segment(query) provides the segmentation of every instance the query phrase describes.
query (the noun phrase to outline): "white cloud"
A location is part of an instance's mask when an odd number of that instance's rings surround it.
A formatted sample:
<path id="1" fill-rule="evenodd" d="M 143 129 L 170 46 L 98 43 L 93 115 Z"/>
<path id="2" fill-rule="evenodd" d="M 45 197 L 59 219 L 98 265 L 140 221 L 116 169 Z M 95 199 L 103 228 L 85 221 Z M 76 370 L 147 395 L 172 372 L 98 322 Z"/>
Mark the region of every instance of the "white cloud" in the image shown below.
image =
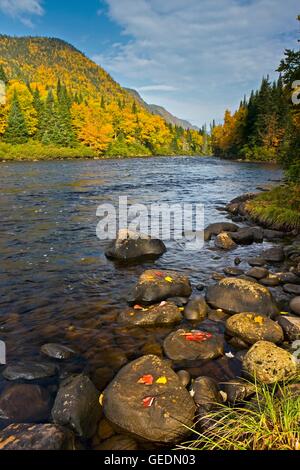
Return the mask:
<path id="1" fill-rule="evenodd" d="M 31 27 L 33 25 L 30 16 L 41 16 L 45 13 L 42 4 L 42 0 L 0 0 L 0 10 L 5 14 L 14 18 L 18 18 L 21 21 L 27 26 Z"/>
<path id="2" fill-rule="evenodd" d="M 168 85 L 159 84 L 157 85 L 152 85 L 142 86 L 138 88 L 138 91 L 143 92 L 159 91 L 166 92 L 176 91 L 177 89 L 176 87 Z"/>
<path id="3" fill-rule="evenodd" d="M 220 119 L 226 106 L 235 107 L 244 93 L 248 93 L 252 87 L 257 86 L 263 74 L 273 74 L 286 47 L 296 47 L 295 32 L 297 26 L 296 17 L 299 12 L 299 0 L 219 0 L 110 0 L 106 0 L 109 18 L 121 26 L 124 41 L 94 58 L 102 65 L 120 82 L 127 86 L 135 87 L 144 92 L 143 97 L 159 104 L 170 107 L 170 111 L 199 124 L 214 117 Z M 177 98 L 170 100 L 157 83 L 177 91 Z"/>

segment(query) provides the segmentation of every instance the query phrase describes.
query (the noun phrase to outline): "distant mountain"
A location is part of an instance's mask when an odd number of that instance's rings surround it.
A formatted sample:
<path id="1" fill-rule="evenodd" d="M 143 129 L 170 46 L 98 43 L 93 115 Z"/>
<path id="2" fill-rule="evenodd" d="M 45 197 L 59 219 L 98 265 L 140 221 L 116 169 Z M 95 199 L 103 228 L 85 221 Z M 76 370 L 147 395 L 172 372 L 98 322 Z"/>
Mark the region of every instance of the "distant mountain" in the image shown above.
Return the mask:
<path id="1" fill-rule="evenodd" d="M 167 123 L 181 127 L 186 130 L 188 129 L 199 130 L 199 128 L 193 125 L 189 122 L 185 120 L 179 118 L 175 116 L 165 109 L 164 107 L 153 104 L 149 104 L 143 100 L 143 99 L 137 91 L 129 88 L 124 89 L 131 94 L 136 100 L 150 112 L 155 115 L 161 116 Z"/>

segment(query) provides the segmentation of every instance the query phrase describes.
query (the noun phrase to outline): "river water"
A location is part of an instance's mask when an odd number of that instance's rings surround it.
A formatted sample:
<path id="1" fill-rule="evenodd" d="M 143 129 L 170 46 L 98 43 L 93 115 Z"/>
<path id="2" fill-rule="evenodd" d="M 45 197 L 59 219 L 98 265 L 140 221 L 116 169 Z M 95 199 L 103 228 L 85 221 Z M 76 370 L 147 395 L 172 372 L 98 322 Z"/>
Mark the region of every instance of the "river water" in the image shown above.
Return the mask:
<path id="1" fill-rule="evenodd" d="M 96 237 L 96 226 L 99 220 L 96 215 L 97 205 L 105 203 L 117 204 L 119 196 L 129 196 L 129 203 L 204 203 L 206 223 L 226 220 L 226 214 L 217 208 L 240 194 L 255 190 L 258 185 L 279 180 L 282 176 L 281 169 L 271 165 L 223 161 L 213 158 L 181 157 L 92 161 L 84 160 L 66 161 L 1 163 L 0 169 L 0 210 L 1 214 L 0 249 L 0 339 L 6 341 L 8 364 L 20 360 L 44 360 L 39 351 L 42 344 L 49 342 L 57 342 L 72 346 L 80 356 L 62 367 L 62 375 L 70 370 L 88 370 L 95 375 L 95 382 L 100 381 L 99 387 L 124 364 L 148 351 L 147 347 L 157 347 L 170 330 L 164 329 L 127 329 L 117 323 L 118 313 L 125 307 L 128 293 L 143 270 L 152 266 L 179 270 L 189 275 L 194 287 L 201 282 L 209 283 L 211 274 L 233 264 L 233 259 L 237 256 L 244 258 L 260 251 L 262 246 L 241 247 L 233 252 L 221 254 L 208 244 L 198 252 L 185 251 L 181 244 L 175 241 L 167 243 L 168 252 L 154 264 L 149 262 L 137 266 L 123 267 L 114 265 L 103 253 L 107 244 Z"/>

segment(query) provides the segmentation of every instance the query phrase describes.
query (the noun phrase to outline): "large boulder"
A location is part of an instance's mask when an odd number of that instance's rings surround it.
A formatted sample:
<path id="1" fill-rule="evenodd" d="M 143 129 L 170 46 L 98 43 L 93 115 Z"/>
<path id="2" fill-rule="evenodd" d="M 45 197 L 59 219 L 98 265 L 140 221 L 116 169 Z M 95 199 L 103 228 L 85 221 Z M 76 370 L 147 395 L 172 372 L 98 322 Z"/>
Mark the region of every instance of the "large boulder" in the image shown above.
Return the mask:
<path id="1" fill-rule="evenodd" d="M 37 385 L 25 384 L 13 384 L 5 388 L 0 397 L 0 418 L 16 423 L 32 423 L 46 421 L 50 413 L 50 397 L 47 390 Z"/>
<path id="2" fill-rule="evenodd" d="M 168 362 L 152 355 L 139 358 L 121 369 L 109 386 L 105 389 L 103 397 L 103 410 L 107 419 L 120 429 L 132 435 L 137 439 L 161 443 L 173 443 L 180 440 L 189 433 L 188 428 L 192 428 L 195 411 L 195 404 L 189 393 L 181 384 L 177 374 L 169 367 Z"/>
<path id="3" fill-rule="evenodd" d="M 298 297 L 293 298 L 290 303 L 290 309 L 291 309 L 293 313 L 300 316 L 300 296 L 296 296 Z"/>
<path id="4" fill-rule="evenodd" d="M 190 297 L 192 290 L 190 282 L 187 276 L 174 271 L 146 270 L 140 277 L 129 299 L 129 304 L 138 304 L 147 305 L 162 301 L 174 297 Z"/>
<path id="5" fill-rule="evenodd" d="M 220 249 L 227 250 L 231 250 L 236 248 L 237 246 L 236 244 L 231 237 L 227 232 L 222 232 L 216 237 L 215 242 L 215 246 Z"/>
<path id="6" fill-rule="evenodd" d="M 55 364 L 46 363 L 24 362 L 26 361 L 13 364 L 8 366 L 4 369 L 3 374 L 4 378 L 11 381 L 23 379 L 28 381 L 48 378 L 54 376 L 57 372 L 57 368 Z"/>
<path id="7" fill-rule="evenodd" d="M 81 375 L 73 376 L 65 380 L 60 386 L 52 411 L 53 420 L 56 424 L 68 426 L 80 437 L 89 438 L 95 434 L 98 422 L 101 416 L 101 408 L 99 402 L 99 393 L 89 378 L 82 374 Z"/>
<path id="8" fill-rule="evenodd" d="M 192 321 L 203 321 L 207 316 L 208 311 L 208 307 L 204 298 L 205 297 L 197 296 L 193 298 L 192 298 L 185 307 L 184 311 L 184 315 L 187 320 Z"/>
<path id="9" fill-rule="evenodd" d="M 291 342 L 295 341 L 300 340 L 300 318 L 292 316 L 281 316 L 278 320 L 278 322 L 282 328 L 286 339 Z"/>
<path id="10" fill-rule="evenodd" d="M 204 232 L 205 236 L 205 240 L 210 240 L 213 235 L 217 236 L 218 235 L 223 232 L 234 232 L 238 230 L 239 228 L 236 224 L 229 222 L 224 221 L 226 222 L 219 222 L 213 223 L 209 225 L 206 227 Z"/>
<path id="11" fill-rule="evenodd" d="M 183 317 L 181 312 L 175 303 L 166 301 L 162 301 L 159 305 L 150 306 L 149 308 L 137 309 L 130 309 L 125 311 L 121 313 L 119 317 L 119 321 L 132 325 L 139 326 L 156 326 L 173 324 L 180 323 Z"/>
<path id="12" fill-rule="evenodd" d="M 117 239 L 113 241 L 105 253 L 108 258 L 124 262 L 132 260 L 136 260 L 142 258 L 156 258 L 162 255 L 166 252 L 166 246 L 161 240 L 136 232 L 124 229 L 119 231 Z"/>
<path id="13" fill-rule="evenodd" d="M 224 354 L 224 341 L 222 335 L 198 330 L 179 329 L 177 331 L 170 333 L 164 341 L 164 350 L 167 357 L 175 361 L 180 361 L 207 360 L 216 358 Z"/>
<path id="14" fill-rule="evenodd" d="M 269 384 L 289 379 L 296 374 L 297 367 L 295 358 L 287 351 L 270 342 L 264 341 L 259 341 L 252 346 L 245 356 L 243 361 L 243 365 L 245 372 L 262 383 Z"/>
<path id="15" fill-rule="evenodd" d="M 246 227 L 239 229 L 237 232 L 229 234 L 235 243 L 242 245 L 249 245 L 255 242 L 256 243 L 261 243 L 263 240 L 263 231 L 261 228 L 255 227 Z"/>
<path id="16" fill-rule="evenodd" d="M 253 344 L 261 340 L 269 341 L 276 344 L 282 342 L 284 338 L 282 329 L 277 323 L 265 316 L 249 313 L 239 313 L 241 314 L 236 314 L 229 318 L 226 323 L 226 331 L 229 336 L 237 337 L 249 344 Z"/>
<path id="17" fill-rule="evenodd" d="M 206 299 L 209 305 L 211 305 L 213 308 L 222 309 L 230 313 L 251 312 L 271 316 L 278 313 L 278 309 L 269 290 L 255 282 L 239 278 L 227 278 L 221 280 L 218 284 L 209 286 L 207 290 Z"/>
<path id="18" fill-rule="evenodd" d="M 70 431 L 60 426 L 52 424 L 12 424 L 0 432 L 0 450 L 52 450 L 74 450 L 75 447 L 74 442 L 74 434 Z"/>

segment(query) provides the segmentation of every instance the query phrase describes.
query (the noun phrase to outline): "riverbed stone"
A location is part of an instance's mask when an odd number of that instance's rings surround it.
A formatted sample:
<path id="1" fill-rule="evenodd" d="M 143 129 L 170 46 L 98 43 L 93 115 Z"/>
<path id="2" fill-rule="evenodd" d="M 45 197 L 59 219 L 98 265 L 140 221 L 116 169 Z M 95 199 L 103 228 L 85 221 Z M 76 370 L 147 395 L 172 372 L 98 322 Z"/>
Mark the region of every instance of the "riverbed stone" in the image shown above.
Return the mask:
<path id="1" fill-rule="evenodd" d="M 278 320 L 279 325 L 281 326 L 284 332 L 285 337 L 288 341 L 292 342 L 300 339 L 300 318 L 298 317 L 290 316 L 284 315 L 286 316 L 281 316 Z"/>
<path id="2" fill-rule="evenodd" d="M 53 424 L 12 424 L 0 432 L 0 450 L 35 450 L 74 450 L 75 446 L 74 442 L 75 438 L 74 434 L 69 430 L 61 426 Z"/>
<path id="3" fill-rule="evenodd" d="M 194 321 L 203 321 L 207 316 L 208 311 L 208 307 L 204 298 L 205 297 L 197 296 L 193 298 L 192 298 L 185 307 L 184 312 L 184 316 L 187 320 Z"/>
<path id="4" fill-rule="evenodd" d="M 45 363 L 27 362 L 19 362 L 15 364 L 9 365 L 4 369 L 3 374 L 4 378 L 10 381 L 19 380 L 21 379 L 29 381 L 34 380 L 48 378 L 56 375 L 57 371 L 57 367 L 55 364 Z"/>
<path id="5" fill-rule="evenodd" d="M 265 229 L 264 228 L 263 235 L 264 233 L 264 238 L 268 240 L 274 240 L 284 238 L 286 234 L 285 233 L 285 232 L 277 230 Z"/>
<path id="6" fill-rule="evenodd" d="M 205 239 L 206 241 L 210 240 L 213 235 L 216 236 L 223 232 L 234 232 L 238 230 L 239 228 L 237 225 L 230 222 L 225 221 L 223 222 L 219 222 L 213 223 L 207 226 L 204 231 L 205 235 Z"/>
<path id="7" fill-rule="evenodd" d="M 267 263 L 267 262 L 264 258 L 260 257 L 251 257 L 250 259 L 249 257 L 247 261 L 250 266 L 255 267 L 262 267 L 266 265 Z"/>
<path id="8" fill-rule="evenodd" d="M 283 290 L 288 293 L 291 294 L 293 294 L 297 296 L 300 296 L 300 285 L 296 284 L 286 284 L 283 286 Z"/>
<path id="9" fill-rule="evenodd" d="M 227 250 L 231 250 L 236 248 L 237 246 L 236 244 L 231 237 L 227 232 L 222 232 L 216 237 L 215 242 L 215 246 L 220 249 Z"/>
<path id="10" fill-rule="evenodd" d="M 166 246 L 161 240 L 133 231 L 123 229 L 119 231 L 117 239 L 113 241 L 105 253 L 107 258 L 124 262 L 144 258 L 151 257 L 156 258 L 162 255 L 166 252 Z"/>
<path id="11" fill-rule="evenodd" d="M 290 272 L 282 272 L 276 273 L 276 275 L 280 282 L 284 284 L 293 284 L 300 285 L 300 277 L 295 274 L 294 273 L 289 271 Z"/>
<path id="12" fill-rule="evenodd" d="M 273 247 L 262 252 L 262 257 L 268 262 L 274 263 L 278 263 L 284 261 L 285 255 L 284 257 L 284 252 L 282 247 Z"/>
<path id="13" fill-rule="evenodd" d="M 175 303 L 171 302 L 163 301 L 162 303 L 157 305 L 151 306 L 142 310 L 133 308 L 125 311 L 120 314 L 119 319 L 120 322 L 124 322 L 131 325 L 140 326 L 155 326 L 175 324 L 181 322 L 183 318 L 182 314 L 180 310 Z"/>
<path id="14" fill-rule="evenodd" d="M 280 285 L 280 281 L 277 276 L 271 273 L 269 273 L 267 277 L 264 278 L 259 281 L 262 285 L 269 287 L 275 287 Z"/>
<path id="15" fill-rule="evenodd" d="M 263 240 L 263 231 L 261 228 L 255 227 L 246 227 L 239 229 L 237 232 L 229 234 L 234 241 L 236 243 L 242 245 L 249 245 L 253 243 L 261 243 Z"/>
<path id="16" fill-rule="evenodd" d="M 169 367 L 168 362 L 155 356 L 150 355 L 141 357 L 130 363 L 120 370 L 118 374 L 104 392 L 103 397 L 103 407 L 106 418 L 120 429 L 131 435 L 136 439 L 160 443 L 173 443 L 179 441 L 188 434 L 187 428 L 192 427 L 195 411 L 195 404 L 189 393 L 181 384 L 177 374 Z M 148 385 L 137 382 L 146 375 L 152 375 L 154 384 Z M 160 378 L 163 383 L 156 383 Z"/>
<path id="17" fill-rule="evenodd" d="M 138 449 L 138 443 L 132 438 L 128 436 L 124 435 L 116 435 L 106 440 L 100 444 L 95 448 L 95 450 L 100 451 L 137 451 Z"/>
<path id="18" fill-rule="evenodd" d="M 271 316 L 279 312 L 272 295 L 269 290 L 258 283 L 239 278 L 227 278 L 221 280 L 218 284 L 209 286 L 207 290 L 206 299 L 209 305 L 213 307 L 225 310 L 226 312 L 233 313 L 247 312 L 261 314 Z"/>
<path id="19" fill-rule="evenodd" d="M 50 407 L 51 401 L 50 396 L 46 389 L 37 385 L 27 384 L 12 384 L 5 388 L 0 397 L 0 418 L 15 423 L 33 423 L 46 421 L 49 416 L 51 410 Z"/>
<path id="20" fill-rule="evenodd" d="M 227 267 L 223 270 L 226 275 L 230 276 L 237 277 L 243 274 L 244 274 L 244 272 L 243 270 L 236 267 Z"/>
<path id="21" fill-rule="evenodd" d="M 259 341 L 254 344 L 244 357 L 243 366 L 246 373 L 263 383 L 270 384 L 288 379 L 296 374 L 297 368 L 295 358 L 287 351 L 277 346 L 273 343 L 266 341 Z"/>
<path id="22" fill-rule="evenodd" d="M 51 358 L 61 360 L 66 360 L 71 358 L 72 357 L 76 354 L 74 350 L 63 345 L 52 343 L 46 343 L 48 344 L 44 344 L 41 348 L 41 352 L 45 355 Z"/>
<path id="23" fill-rule="evenodd" d="M 138 304 L 147 305 L 162 301 L 172 297 L 188 297 L 191 295 L 192 291 L 191 285 L 188 277 L 180 273 L 169 270 L 162 271 L 156 270 L 146 270 L 140 277 L 137 284 L 133 290 L 129 298 L 129 304 Z"/>
<path id="24" fill-rule="evenodd" d="M 235 404 L 236 402 L 240 402 L 255 394 L 256 390 L 255 385 L 247 381 L 240 379 L 233 379 L 227 382 L 219 384 L 227 395 L 227 401 L 230 403 Z"/>
<path id="25" fill-rule="evenodd" d="M 266 268 L 260 267 L 252 267 L 251 269 L 246 272 L 246 275 L 254 278 L 255 279 L 259 280 L 268 276 L 269 272 Z"/>
<path id="26" fill-rule="evenodd" d="M 216 381 L 210 377 L 202 376 L 195 379 L 191 388 L 194 400 L 198 408 L 202 411 L 210 411 L 214 409 L 218 404 L 222 403 L 222 399 L 218 385 Z"/>
<path id="27" fill-rule="evenodd" d="M 186 334 L 192 331 L 184 328 L 171 333 L 170 333 L 164 341 L 163 345 L 166 356 L 174 361 L 207 360 L 216 358 L 222 356 L 224 353 L 224 341 L 222 335 L 214 333 L 210 333 L 208 339 L 201 341 L 190 341 L 186 339 Z"/>
<path id="28" fill-rule="evenodd" d="M 183 387 L 187 387 L 189 384 L 191 380 L 191 376 L 189 372 L 186 370 L 179 370 L 177 373 L 178 379 L 179 377 L 180 382 Z"/>
<path id="29" fill-rule="evenodd" d="M 57 424 L 69 427 L 80 437 L 89 438 L 95 434 L 98 422 L 101 416 L 101 408 L 99 402 L 99 393 L 91 381 L 87 376 L 82 374 L 70 377 L 63 382 L 60 387 L 52 410 L 53 421 Z"/>
<path id="30" fill-rule="evenodd" d="M 269 341 L 276 344 L 282 342 L 284 338 L 283 335 L 283 331 L 280 325 L 266 316 L 249 313 L 240 313 L 234 315 L 227 320 L 226 325 L 226 331 L 229 336 L 236 336 L 249 344 L 253 344 L 261 340 Z"/>
<path id="31" fill-rule="evenodd" d="M 300 317 L 300 296 L 298 296 L 294 298 L 290 301 L 290 308 L 294 314 L 299 315 Z"/>

